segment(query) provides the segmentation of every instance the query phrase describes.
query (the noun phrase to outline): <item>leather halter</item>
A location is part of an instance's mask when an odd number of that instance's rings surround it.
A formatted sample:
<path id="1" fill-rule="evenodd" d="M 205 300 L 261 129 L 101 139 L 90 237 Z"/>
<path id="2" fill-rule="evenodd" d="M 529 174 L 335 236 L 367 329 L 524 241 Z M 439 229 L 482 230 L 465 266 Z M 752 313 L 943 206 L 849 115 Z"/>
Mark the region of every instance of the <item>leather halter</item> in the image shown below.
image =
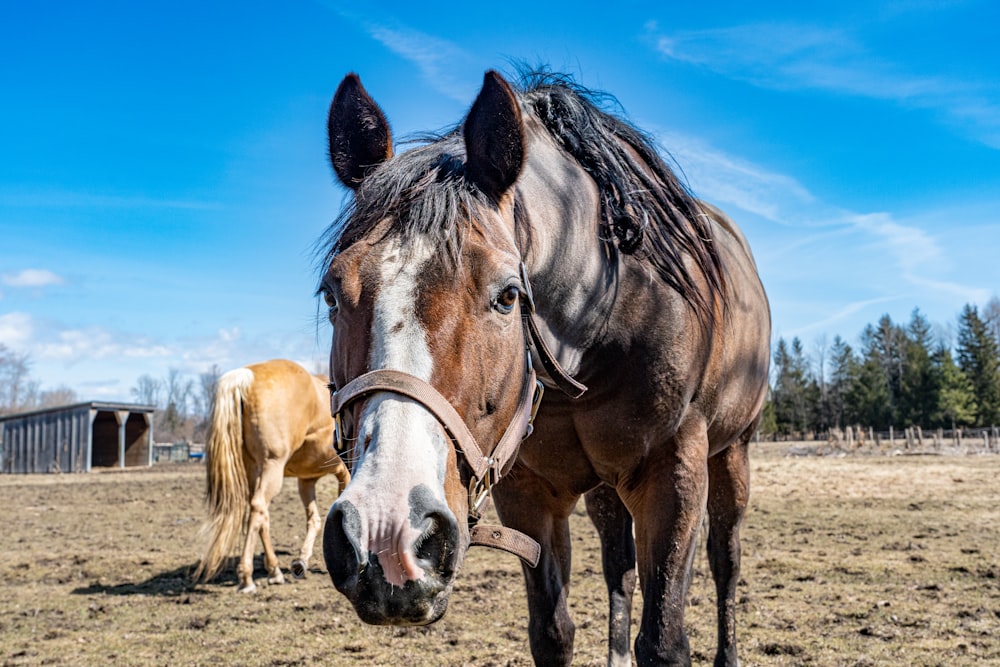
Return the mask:
<path id="1" fill-rule="evenodd" d="M 460 415 L 446 398 L 426 381 L 405 372 L 389 369 L 378 369 L 362 374 L 338 390 L 331 384 L 331 408 L 335 421 L 334 446 L 338 453 L 345 454 L 348 440 L 343 427 L 342 412 L 348 405 L 365 396 L 378 392 L 394 393 L 414 400 L 430 411 L 444 428 L 472 470 L 469 489 L 470 546 L 487 546 L 503 550 L 518 556 L 532 567 L 536 567 L 541 549 L 536 541 L 521 532 L 503 526 L 479 524 L 480 512 L 491 492 L 492 487 L 512 466 L 522 440 L 532 433 L 534 420 L 545 388 L 537 378 L 531 363 L 532 344 L 548 374 L 562 391 L 573 398 L 578 398 L 588 388 L 573 379 L 554 359 L 541 337 L 534 319 L 534 300 L 523 261 L 520 268 L 523 289 L 519 300 L 525 340 L 525 376 L 515 414 L 497 444 L 489 452 L 480 445 Z"/>

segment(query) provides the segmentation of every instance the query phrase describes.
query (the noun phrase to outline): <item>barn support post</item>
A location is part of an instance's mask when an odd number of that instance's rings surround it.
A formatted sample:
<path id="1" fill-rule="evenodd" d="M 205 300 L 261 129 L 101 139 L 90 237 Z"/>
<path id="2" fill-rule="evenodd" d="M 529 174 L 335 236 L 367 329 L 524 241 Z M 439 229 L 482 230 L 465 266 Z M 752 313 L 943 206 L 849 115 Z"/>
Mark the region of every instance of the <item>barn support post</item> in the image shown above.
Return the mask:
<path id="1" fill-rule="evenodd" d="M 147 426 L 147 444 L 148 456 L 147 465 L 152 467 L 154 456 L 153 418 L 153 413 L 143 413 L 143 417 Z"/>
<path id="2" fill-rule="evenodd" d="M 91 408 L 89 414 L 86 441 L 86 472 L 92 472 L 93 454 L 93 428 L 97 413 L 97 409 Z"/>
<path id="3" fill-rule="evenodd" d="M 114 411 L 116 421 L 118 425 L 118 466 L 121 470 L 125 468 L 126 440 L 126 427 L 129 411 Z"/>

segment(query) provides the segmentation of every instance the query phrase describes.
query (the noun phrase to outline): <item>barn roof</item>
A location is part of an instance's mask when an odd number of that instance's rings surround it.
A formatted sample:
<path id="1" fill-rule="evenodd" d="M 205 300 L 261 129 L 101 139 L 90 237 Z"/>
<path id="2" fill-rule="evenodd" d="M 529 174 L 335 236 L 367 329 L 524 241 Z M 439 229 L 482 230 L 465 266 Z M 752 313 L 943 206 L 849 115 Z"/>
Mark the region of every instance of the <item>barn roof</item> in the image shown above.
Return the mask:
<path id="1" fill-rule="evenodd" d="M 49 413 L 80 410 L 84 408 L 102 411 L 127 411 L 135 413 L 151 413 L 155 411 L 155 406 L 150 405 L 115 402 L 92 401 L 78 403 L 28 411 L 0 416 L 0 422 Z"/>

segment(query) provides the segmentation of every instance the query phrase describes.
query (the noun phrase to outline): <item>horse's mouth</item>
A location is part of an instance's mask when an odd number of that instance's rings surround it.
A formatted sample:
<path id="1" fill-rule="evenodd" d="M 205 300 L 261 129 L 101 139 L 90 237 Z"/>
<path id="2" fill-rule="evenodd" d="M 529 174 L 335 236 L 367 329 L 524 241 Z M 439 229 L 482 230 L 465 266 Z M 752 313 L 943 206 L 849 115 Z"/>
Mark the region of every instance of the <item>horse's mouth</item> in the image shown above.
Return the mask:
<path id="1" fill-rule="evenodd" d="M 432 574 L 419 581 L 408 581 L 401 586 L 395 586 L 387 582 L 377 558 L 371 557 L 358 576 L 354 586 L 349 591 L 336 586 L 350 601 L 362 622 L 375 625 L 410 626 L 428 625 L 435 622 L 443 616 L 447 608 L 452 588 L 453 579 L 444 580 Z"/>

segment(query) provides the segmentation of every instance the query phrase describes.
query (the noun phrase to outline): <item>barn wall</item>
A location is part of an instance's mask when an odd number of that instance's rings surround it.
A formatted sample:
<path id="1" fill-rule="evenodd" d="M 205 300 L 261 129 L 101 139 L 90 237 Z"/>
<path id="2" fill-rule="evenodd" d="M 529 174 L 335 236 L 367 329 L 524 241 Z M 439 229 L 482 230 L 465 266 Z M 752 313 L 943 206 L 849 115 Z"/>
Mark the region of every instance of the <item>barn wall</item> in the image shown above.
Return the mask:
<path id="1" fill-rule="evenodd" d="M 151 439 L 151 425 L 144 414 L 133 413 L 128 416 L 125 425 L 125 466 L 130 467 L 150 464 L 152 453 L 150 447 Z"/>
<path id="2" fill-rule="evenodd" d="M 95 467 L 129 467 L 150 465 L 152 461 L 152 421 L 151 408 L 115 404 L 89 403 L 57 409 L 4 417 L 0 423 L 0 473 L 86 472 Z M 124 461 L 120 454 L 124 444 Z M 121 429 L 119 422 L 125 423 Z"/>

